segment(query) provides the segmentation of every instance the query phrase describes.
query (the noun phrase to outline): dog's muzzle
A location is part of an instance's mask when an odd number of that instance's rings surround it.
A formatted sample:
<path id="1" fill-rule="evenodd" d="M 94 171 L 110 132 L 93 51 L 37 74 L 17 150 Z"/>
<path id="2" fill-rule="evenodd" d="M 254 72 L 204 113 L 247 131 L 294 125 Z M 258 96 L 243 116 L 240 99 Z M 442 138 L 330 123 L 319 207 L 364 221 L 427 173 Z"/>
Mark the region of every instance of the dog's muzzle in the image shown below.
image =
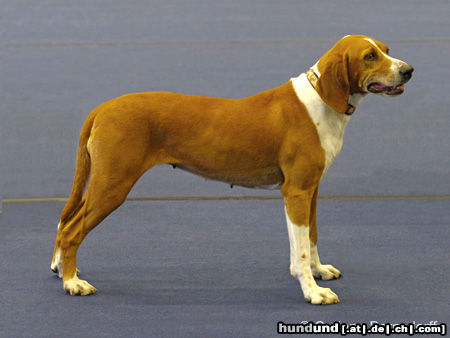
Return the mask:
<path id="1" fill-rule="evenodd" d="M 410 65 L 404 62 L 401 65 L 398 70 L 399 74 L 399 82 L 397 85 L 389 86 L 383 83 L 379 82 L 373 82 L 368 85 L 367 90 L 372 93 L 377 94 L 383 94 L 391 96 L 402 94 L 404 90 L 404 84 L 411 79 L 414 68 Z"/>

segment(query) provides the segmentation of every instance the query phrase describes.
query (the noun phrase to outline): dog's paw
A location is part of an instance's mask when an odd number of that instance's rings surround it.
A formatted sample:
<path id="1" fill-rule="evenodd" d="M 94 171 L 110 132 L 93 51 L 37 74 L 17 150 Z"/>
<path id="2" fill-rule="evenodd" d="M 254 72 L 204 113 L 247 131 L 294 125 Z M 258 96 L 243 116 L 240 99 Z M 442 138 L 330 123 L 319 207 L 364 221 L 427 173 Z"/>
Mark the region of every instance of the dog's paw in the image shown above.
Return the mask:
<path id="1" fill-rule="evenodd" d="M 76 295 L 80 295 L 84 296 L 92 294 L 96 292 L 96 288 L 84 280 L 80 280 L 77 276 L 74 276 L 74 277 L 63 282 L 63 286 L 65 291 L 66 291 L 72 295 L 72 296 Z"/>
<path id="2" fill-rule="evenodd" d="M 339 278 L 341 276 L 341 272 L 337 269 L 331 265 L 318 265 L 320 266 L 312 267 L 312 272 L 314 277 L 317 278 L 324 280 L 328 280 L 335 279 Z"/>
<path id="3" fill-rule="evenodd" d="M 304 296 L 306 300 L 312 304 L 320 305 L 321 304 L 332 304 L 340 302 L 338 297 L 331 289 L 327 288 L 323 288 L 319 286 L 316 285 L 304 291 Z"/>

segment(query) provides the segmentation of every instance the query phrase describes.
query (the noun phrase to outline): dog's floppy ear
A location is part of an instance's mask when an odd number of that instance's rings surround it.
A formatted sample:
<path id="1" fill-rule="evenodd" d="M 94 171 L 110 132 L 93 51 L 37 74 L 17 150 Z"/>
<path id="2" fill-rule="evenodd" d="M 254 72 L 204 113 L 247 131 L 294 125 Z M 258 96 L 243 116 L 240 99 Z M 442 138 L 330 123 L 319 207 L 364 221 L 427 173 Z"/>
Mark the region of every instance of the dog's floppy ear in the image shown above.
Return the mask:
<path id="1" fill-rule="evenodd" d="M 349 58 L 347 52 L 338 52 L 333 48 L 321 58 L 318 64 L 318 68 L 320 75 L 317 85 L 317 91 L 318 93 L 327 105 L 337 112 L 344 114 L 348 108 L 348 103 L 350 92 L 349 67 Z"/>

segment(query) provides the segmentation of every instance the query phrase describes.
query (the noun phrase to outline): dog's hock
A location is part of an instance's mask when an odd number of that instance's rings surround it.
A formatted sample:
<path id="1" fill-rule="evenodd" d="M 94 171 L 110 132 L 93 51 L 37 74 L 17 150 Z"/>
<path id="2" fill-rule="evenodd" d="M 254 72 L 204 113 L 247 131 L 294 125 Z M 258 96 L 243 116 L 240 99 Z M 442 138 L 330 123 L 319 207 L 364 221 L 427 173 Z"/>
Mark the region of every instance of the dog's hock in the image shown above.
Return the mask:
<path id="1" fill-rule="evenodd" d="M 51 263 L 51 269 L 53 272 L 58 274 L 59 278 L 62 278 L 62 267 L 61 252 L 59 249 L 55 251 L 54 256 Z"/>

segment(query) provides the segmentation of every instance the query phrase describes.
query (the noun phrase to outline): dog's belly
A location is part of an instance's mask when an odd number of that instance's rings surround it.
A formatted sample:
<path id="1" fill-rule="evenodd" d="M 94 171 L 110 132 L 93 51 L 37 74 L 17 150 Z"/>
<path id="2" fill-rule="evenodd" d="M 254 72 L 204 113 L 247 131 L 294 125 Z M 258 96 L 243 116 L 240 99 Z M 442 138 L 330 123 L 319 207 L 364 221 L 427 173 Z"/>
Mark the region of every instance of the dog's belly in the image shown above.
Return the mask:
<path id="1" fill-rule="evenodd" d="M 271 189 L 279 189 L 284 181 L 284 177 L 280 169 L 275 166 L 271 167 L 240 170 L 233 170 L 225 172 L 221 170 L 207 169 L 203 169 L 182 163 L 178 163 L 174 164 L 170 164 L 175 168 L 179 168 L 208 179 L 220 181 L 224 182 L 232 186 L 234 185 L 248 188 Z"/>

